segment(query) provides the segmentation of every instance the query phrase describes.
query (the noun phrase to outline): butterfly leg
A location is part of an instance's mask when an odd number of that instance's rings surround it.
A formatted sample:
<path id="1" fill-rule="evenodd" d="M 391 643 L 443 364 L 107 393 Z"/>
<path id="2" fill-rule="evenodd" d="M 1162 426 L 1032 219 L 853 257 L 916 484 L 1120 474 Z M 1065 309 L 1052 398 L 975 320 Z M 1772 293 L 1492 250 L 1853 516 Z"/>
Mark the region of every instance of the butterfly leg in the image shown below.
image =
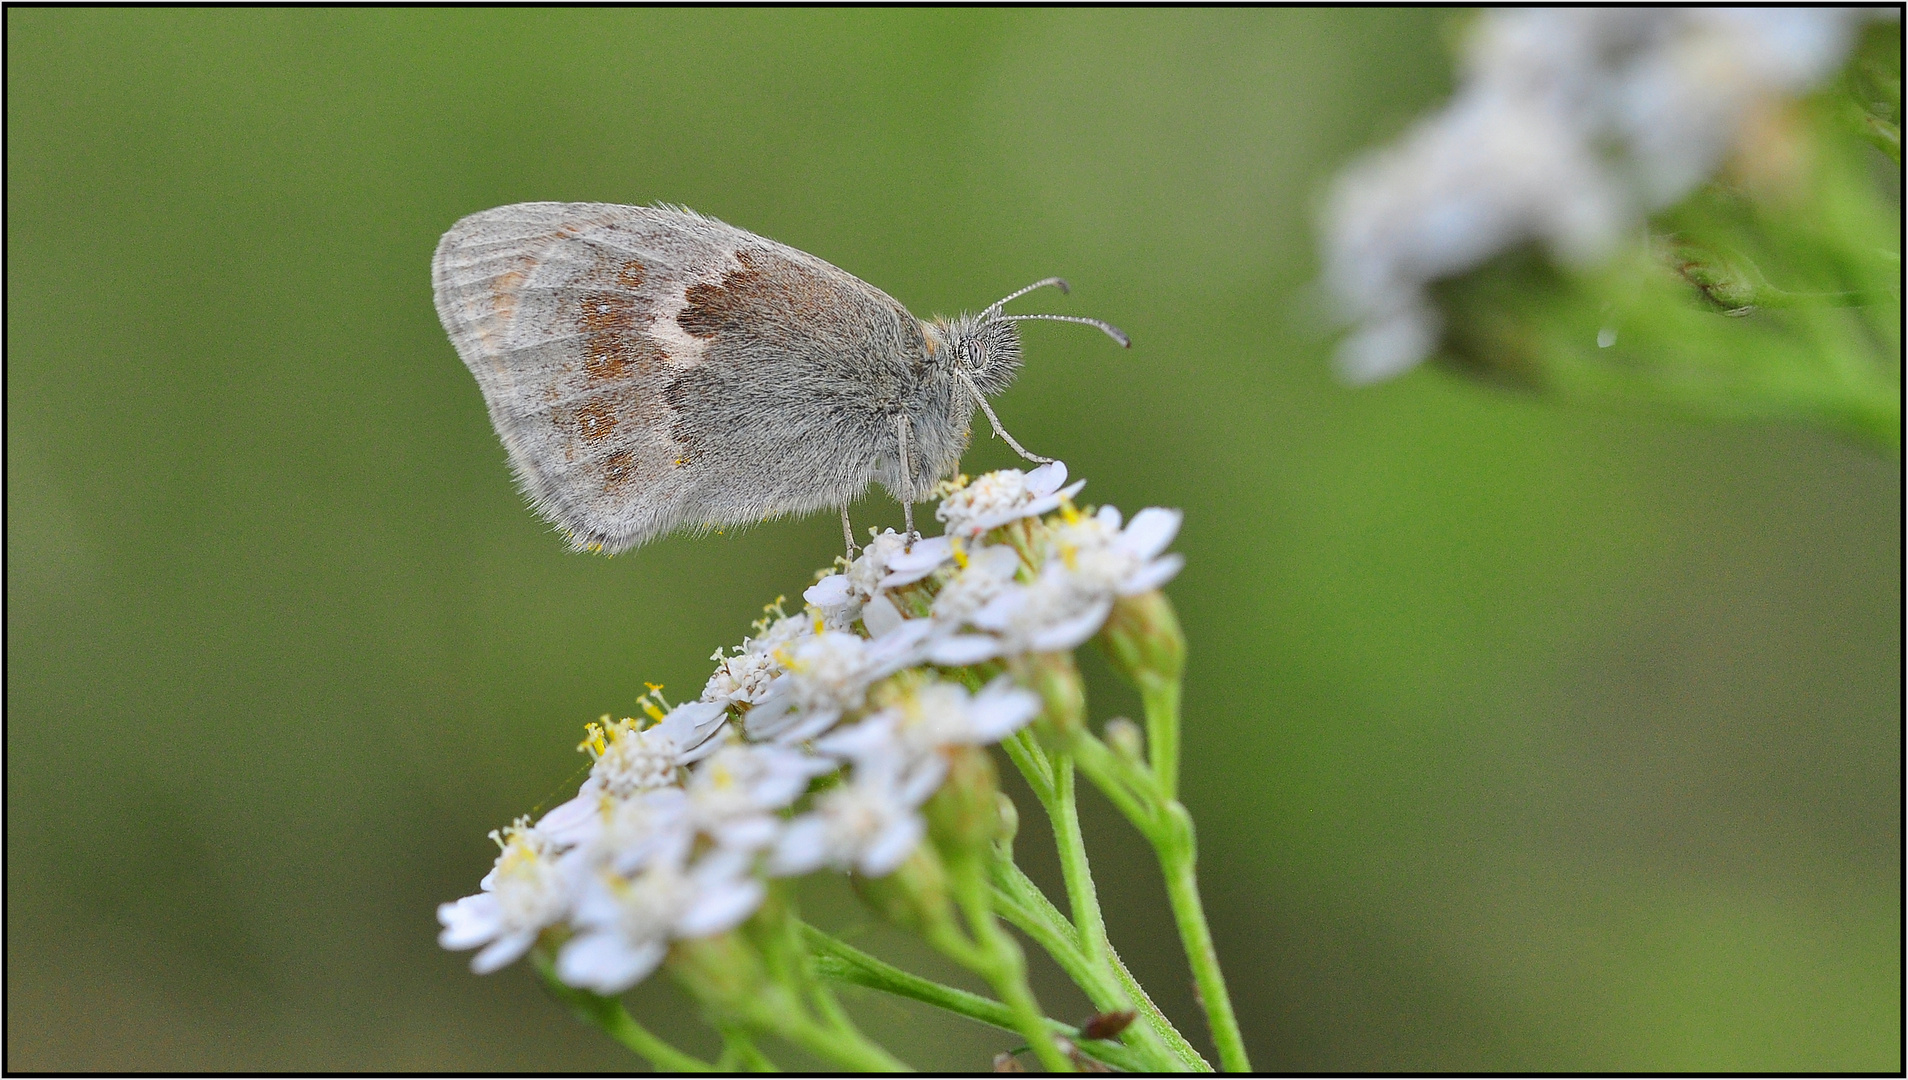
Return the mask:
<path id="1" fill-rule="evenodd" d="M 904 514 L 905 543 L 909 545 L 917 538 L 913 525 L 912 506 L 914 499 L 914 487 L 910 453 L 911 421 L 908 415 L 904 412 L 896 414 L 895 421 L 897 432 L 901 478 L 901 498 Z"/>
<path id="2" fill-rule="evenodd" d="M 852 563 L 856 554 L 856 547 L 853 536 L 852 528 L 849 517 L 848 507 L 845 505 L 840 508 L 847 557 Z"/>
<path id="3" fill-rule="evenodd" d="M 972 396 L 989 420 L 993 433 L 1007 442 L 1010 447 L 1024 459 L 1041 464 L 1051 463 L 1054 459 L 1031 453 L 1019 444 L 1004 428 L 984 396 L 963 373 L 962 378 L 967 384 Z"/>

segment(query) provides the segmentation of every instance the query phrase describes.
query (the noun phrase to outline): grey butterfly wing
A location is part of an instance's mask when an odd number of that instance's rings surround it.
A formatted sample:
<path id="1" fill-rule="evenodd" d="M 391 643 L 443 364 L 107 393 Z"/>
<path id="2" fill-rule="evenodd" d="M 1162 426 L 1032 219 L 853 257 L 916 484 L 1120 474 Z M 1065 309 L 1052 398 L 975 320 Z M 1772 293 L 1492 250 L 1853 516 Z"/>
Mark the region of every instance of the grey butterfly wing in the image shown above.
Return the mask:
<path id="1" fill-rule="evenodd" d="M 538 509 L 567 532 L 574 547 L 621 551 L 679 527 L 711 528 L 750 523 L 772 516 L 847 504 L 865 488 L 891 440 L 894 405 L 920 382 L 925 346 L 919 323 L 887 295 L 820 259 L 683 209 L 527 202 L 486 211 L 460 220 L 441 240 L 432 264 L 439 318 L 477 381 L 519 481 Z"/>

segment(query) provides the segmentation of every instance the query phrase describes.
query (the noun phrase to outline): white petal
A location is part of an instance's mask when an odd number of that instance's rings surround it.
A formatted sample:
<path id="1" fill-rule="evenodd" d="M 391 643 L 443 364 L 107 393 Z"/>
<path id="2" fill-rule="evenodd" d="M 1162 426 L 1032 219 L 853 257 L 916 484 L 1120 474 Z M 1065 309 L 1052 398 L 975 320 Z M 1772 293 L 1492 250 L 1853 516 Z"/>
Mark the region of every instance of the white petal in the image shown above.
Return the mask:
<path id="1" fill-rule="evenodd" d="M 726 714 L 726 704 L 718 702 L 695 701 L 678 705 L 657 725 L 655 730 L 668 732 L 681 747 L 694 747 L 717 727 Z"/>
<path id="2" fill-rule="evenodd" d="M 947 760 L 938 754 L 932 754 L 921 759 L 912 765 L 910 772 L 893 793 L 896 801 L 910 808 L 917 807 L 936 791 L 946 776 L 948 769 Z"/>
<path id="3" fill-rule="evenodd" d="M 499 938 L 475 955 L 470 965 L 473 972 L 480 975 L 491 973 L 513 962 L 524 954 L 535 941 L 538 933 L 534 930 L 525 930 Z"/>
<path id="4" fill-rule="evenodd" d="M 1155 589 L 1169 581 L 1183 568 L 1184 558 L 1177 553 L 1170 553 L 1149 563 L 1123 581 L 1116 591 L 1123 596 L 1132 596 Z"/>
<path id="5" fill-rule="evenodd" d="M 880 833 L 859 858 L 857 868 L 867 877 L 883 877 L 897 869 L 915 850 L 925 830 L 924 822 L 918 815 L 910 814 L 891 823 Z"/>
<path id="6" fill-rule="evenodd" d="M 828 758 L 815 756 L 795 749 L 773 746 L 760 746 L 752 748 L 764 764 L 765 774 L 751 794 L 754 799 L 765 807 L 779 808 L 776 804 L 784 800 L 785 785 L 794 785 L 794 792 L 785 796 L 790 801 L 804 789 L 811 778 L 836 770 L 839 766 L 837 762 Z"/>
<path id="7" fill-rule="evenodd" d="M 1071 650 L 1091 638 L 1104 622 L 1111 608 L 1111 600 L 1097 601 L 1088 611 L 1082 614 L 1043 628 L 1030 636 L 1029 643 L 1035 652 L 1054 652 Z"/>
<path id="8" fill-rule="evenodd" d="M 854 725 L 838 729 L 815 741 L 814 750 L 834 756 L 859 759 L 882 755 L 890 751 L 894 744 L 894 722 L 890 715 L 884 713 Z"/>
<path id="9" fill-rule="evenodd" d="M 768 847 L 775 841 L 779 828 L 777 819 L 767 816 L 746 818 L 720 825 L 715 829 L 713 835 L 718 845 L 725 849 L 751 851 Z"/>
<path id="10" fill-rule="evenodd" d="M 1012 686 L 1003 676 L 992 683 L 977 697 L 970 712 L 970 729 L 976 741 L 984 743 L 996 742 L 1022 727 L 1041 711 L 1042 705 L 1038 696 L 1028 691 Z"/>
<path id="11" fill-rule="evenodd" d="M 1068 471 L 1064 462 L 1058 460 L 1043 464 L 1027 473 L 1023 481 L 1024 487 L 1031 493 L 1037 496 L 1044 496 L 1061 488 L 1066 482 Z"/>
<path id="12" fill-rule="evenodd" d="M 998 631 L 1006 629 L 1011 623 L 1013 618 L 1028 602 L 1029 592 L 1024 586 L 1011 586 L 976 611 L 968 618 L 972 624 L 983 629 Z"/>
<path id="13" fill-rule="evenodd" d="M 586 785 L 582 793 L 548 812 L 536 824 L 536 828 L 558 846 L 568 846 L 585 842 L 600 829 L 601 821 L 600 804 L 601 796 L 593 786 Z"/>
<path id="14" fill-rule="evenodd" d="M 828 853 L 827 822 L 816 814 L 810 813 L 795 818 L 785 827 L 767 863 L 768 872 L 776 876 L 790 876 L 808 873 L 826 861 Z"/>
<path id="15" fill-rule="evenodd" d="M 703 937 L 730 929 L 748 917 L 760 905 L 766 891 L 760 881 L 745 879 L 706 890 L 677 921 L 675 930 L 684 937 Z"/>
<path id="16" fill-rule="evenodd" d="M 662 942 L 650 941 L 632 946 L 620 933 L 600 932 L 574 938 L 560 950 L 556 965 L 558 977 L 567 984 L 609 995 L 620 993 L 639 982 L 655 969 L 666 953 L 666 947 Z"/>
<path id="17" fill-rule="evenodd" d="M 886 595 L 877 595 L 863 606 L 862 619 L 871 637 L 879 638 L 898 628 L 904 620 L 900 612 Z"/>
<path id="18" fill-rule="evenodd" d="M 795 702 L 792 694 L 784 691 L 774 691 L 763 702 L 755 706 L 745 715 L 744 730 L 751 739 L 761 740 L 771 738 L 794 722 Z"/>
<path id="19" fill-rule="evenodd" d="M 581 888 L 572 909 L 571 922 L 579 926 L 614 926 L 621 915 L 621 907 L 616 897 L 598 876 L 592 875 Z"/>
<path id="20" fill-rule="evenodd" d="M 804 767 L 797 770 L 775 771 L 757 781 L 750 789 L 750 798 L 755 804 L 765 809 L 780 809 L 795 801 L 806 789 L 813 772 Z M 823 762 L 823 771 L 829 771 L 837 766 L 832 762 Z"/>
<path id="21" fill-rule="evenodd" d="M 1181 526 L 1184 514 L 1177 510 L 1150 507 L 1140 511 L 1115 543 L 1116 547 L 1143 559 L 1149 559 L 1157 555 L 1169 545 Z"/>
<path id="22" fill-rule="evenodd" d="M 849 602 L 852 596 L 849 580 L 845 574 L 834 574 L 823 578 L 803 592 L 803 598 L 806 602 L 822 608 L 837 607 Z"/>
<path id="23" fill-rule="evenodd" d="M 868 661 L 880 674 L 870 678 L 878 678 L 913 662 L 915 650 L 933 634 L 935 629 L 928 619 L 904 620 L 887 634 L 873 640 L 868 651 Z"/>
<path id="24" fill-rule="evenodd" d="M 1019 565 L 1019 555 L 1012 547 L 1004 545 L 990 545 L 976 550 L 969 558 L 970 573 L 977 569 L 991 576 L 1003 579 L 1010 579 Z"/>
<path id="25" fill-rule="evenodd" d="M 908 550 L 897 553 L 888 560 L 888 572 L 879 583 L 881 588 L 893 588 L 920 580 L 953 558 L 952 542 L 948 537 L 942 536 L 919 540 Z"/>
<path id="26" fill-rule="evenodd" d="M 791 726 L 785 728 L 774 736 L 774 741 L 784 746 L 802 742 L 812 738 L 828 730 L 838 721 L 841 715 L 841 709 L 818 709 L 807 715 Z"/>
<path id="27" fill-rule="evenodd" d="M 1115 531 L 1120 529 L 1122 518 L 1121 513 L 1116 506 L 1104 505 L 1096 512 L 1095 517 L 1100 523 Z"/>
<path id="28" fill-rule="evenodd" d="M 966 666 L 999 656 L 1003 649 L 999 640 L 990 636 L 969 634 L 949 636 L 931 643 L 926 658 L 937 665 L 951 667 Z"/>
<path id="29" fill-rule="evenodd" d="M 693 764 L 713 755 L 726 745 L 725 740 L 715 737 L 723 729 L 719 726 L 711 732 L 700 745 L 678 756 L 677 760 L 679 764 L 686 765 Z"/>
<path id="30" fill-rule="evenodd" d="M 502 906 L 492 893 L 480 893 L 438 906 L 437 917 L 444 928 L 438 939 L 440 945 L 446 949 L 459 950 L 471 948 L 495 937 L 501 928 Z"/>

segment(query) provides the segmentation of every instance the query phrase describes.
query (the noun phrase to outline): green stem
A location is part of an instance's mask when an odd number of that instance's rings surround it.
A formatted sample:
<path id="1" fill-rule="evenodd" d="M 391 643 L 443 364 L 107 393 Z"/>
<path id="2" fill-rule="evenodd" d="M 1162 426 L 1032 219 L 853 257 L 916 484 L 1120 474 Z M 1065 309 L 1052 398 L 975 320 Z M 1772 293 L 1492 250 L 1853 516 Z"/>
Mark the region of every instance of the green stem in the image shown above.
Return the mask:
<path id="1" fill-rule="evenodd" d="M 868 1041 L 845 1011 L 827 982 L 818 977 L 814 956 L 810 951 L 806 934 L 807 925 L 795 915 L 792 902 L 784 899 L 786 916 L 776 921 L 776 953 L 781 955 L 816 1012 L 825 1024 L 850 1039 Z"/>
<path id="2" fill-rule="evenodd" d="M 1094 964 L 1078 946 L 1078 932 L 1016 865 L 1002 863 L 995 868 L 996 907 L 1007 920 L 1040 945 L 1087 995 L 1095 1008 L 1104 1011 L 1134 1007 L 1159 1041 L 1141 1048 L 1155 1053 L 1154 1071 L 1212 1071 L 1212 1067 L 1182 1035 L 1134 979 L 1109 943 L 1108 948 L 1110 967 Z"/>
<path id="3" fill-rule="evenodd" d="M 1001 913 L 1045 950 L 1103 1012 L 1135 1007 L 1147 1023 L 1127 1038 L 1142 1044 L 1157 1061 L 1156 1068 L 1211 1071 L 1211 1066 L 1161 1012 L 1118 959 L 1106 934 L 1079 827 L 1071 755 L 1059 753 L 1049 755 L 1025 730 L 1003 744 L 1041 801 L 1054 833 L 1076 918 L 1084 908 L 1098 932 L 1092 941 L 1055 909 L 1045 896 L 1011 861 L 994 863 L 997 896 L 1004 901 Z M 1072 741 L 1074 749 L 1088 753 L 1104 768 L 1130 774 L 1117 792 L 1108 792 L 1125 813 L 1151 835 L 1152 817 L 1145 799 L 1131 788 L 1157 795 L 1151 774 L 1126 762 L 1084 731 Z"/>
<path id="4" fill-rule="evenodd" d="M 992 897 L 981 863 L 968 857 L 950 865 L 956 897 L 967 918 L 973 942 L 965 947 L 971 968 L 988 980 L 1012 1014 L 1014 1029 L 1025 1037 L 1033 1053 L 1050 1072 L 1076 1072 L 1073 1063 L 1061 1052 L 1046 1027 L 1046 1020 L 1026 982 L 1025 958 L 1017 943 L 1001 930 L 992 907 Z M 944 923 L 929 939 L 959 934 L 953 926 Z"/>
<path id="5" fill-rule="evenodd" d="M 1196 849 L 1191 816 L 1178 801 L 1160 798 L 1157 773 L 1152 784 L 1132 775 L 1134 768 L 1089 734 L 1076 739 L 1073 748 L 1080 769 L 1116 804 L 1155 849 L 1166 883 L 1172 911 L 1220 1059 L 1222 1069 L 1241 1072 L 1250 1068 L 1198 893 L 1195 869 Z"/>
<path id="6" fill-rule="evenodd" d="M 809 925 L 803 930 L 816 954 L 816 971 L 828 978 L 908 998 L 1008 1031 L 1021 1033 L 1013 1011 L 1000 1002 L 915 975 L 892 966 Z M 1122 1070 L 1133 1072 L 1152 1071 L 1153 1065 L 1121 1044 L 1105 1041 L 1081 1041 L 1077 1028 L 1049 1018 L 1045 1022 L 1049 1031 L 1074 1041 L 1081 1052 Z"/>
<path id="7" fill-rule="evenodd" d="M 796 999 L 784 1007 L 775 1007 L 759 1000 L 751 1002 L 754 1023 L 762 1023 L 819 1056 L 870 1071 L 909 1071 L 907 1066 L 860 1032 L 839 1004 L 828 984 L 816 975 L 815 962 L 801 930 L 804 925 L 794 914 L 792 898 L 784 887 L 777 889 L 752 922 L 761 929 L 763 955 L 774 978 Z M 822 1022 L 811 1018 L 802 1003 L 811 1006 Z"/>
<path id="8" fill-rule="evenodd" d="M 1109 952 L 1115 976 L 1131 997 L 1143 1018 L 1147 1019 L 1159 1037 L 1185 1066 L 1199 1072 L 1213 1072 L 1212 1066 L 1184 1036 L 1171 1024 L 1132 974 L 1116 951 L 1109 946 Z"/>
<path id="9" fill-rule="evenodd" d="M 1149 758 L 1156 781 L 1166 801 L 1176 799 L 1179 776 L 1180 706 L 1181 687 L 1177 679 L 1142 677 L 1138 683 L 1146 719 Z"/>
<path id="10" fill-rule="evenodd" d="M 1091 871 L 1077 808 L 1074 760 L 1066 753 L 1051 754 L 1054 780 L 1052 801 L 1046 804 L 1073 916 L 1072 924 L 1087 960 L 1102 972 L 1113 976 L 1109 1002 L 1094 1001 L 1103 1012 L 1137 1007 L 1148 1023 L 1129 1029 L 1134 1039 L 1148 1042 L 1157 1055 L 1179 1059 L 1175 1065 L 1194 1068 L 1194 1062 L 1205 1064 L 1195 1051 L 1189 1057 L 1170 1048 L 1161 1027 L 1171 1031 L 1171 1025 L 1143 993 L 1134 993 L 1138 984 L 1123 985 L 1117 974 L 1113 948 L 1108 936 Z M 1124 982 L 1131 983 L 1130 973 Z"/>
<path id="11" fill-rule="evenodd" d="M 1002 741 L 1001 745 L 1026 780 L 1036 796 L 1044 805 L 1049 804 L 1053 796 L 1054 777 L 1050 762 L 1044 750 L 1040 748 L 1030 731 L 1024 729 Z"/>
<path id="12" fill-rule="evenodd" d="M 1190 814 L 1177 801 L 1166 804 L 1170 843 L 1156 846 L 1176 923 L 1223 1069 L 1230 1071 L 1247 1071 L 1251 1068 L 1203 910 L 1196 879 L 1196 847 Z"/>
<path id="13" fill-rule="evenodd" d="M 569 986 L 556 978 L 553 959 L 539 948 L 531 953 L 532 962 L 546 989 L 583 1021 L 597 1027 L 630 1050 L 649 1061 L 658 1072 L 709 1072 L 712 1068 L 710 1064 L 676 1049 L 638 1024 L 618 1000 Z"/>
<path id="14" fill-rule="evenodd" d="M 1121 757 L 1092 735 L 1083 733 L 1074 739 L 1069 749 L 1079 768 L 1144 836 L 1156 845 L 1163 834 L 1161 805 L 1166 801 L 1151 770 Z"/>
<path id="15" fill-rule="evenodd" d="M 717 1025 L 724 1042 L 725 1049 L 716 1066 L 717 1071 L 731 1071 L 736 1068 L 754 1072 L 779 1072 L 783 1071 L 756 1046 L 749 1030 L 739 1024 L 722 1023 Z"/>
<path id="16" fill-rule="evenodd" d="M 851 1037 L 833 1027 L 819 1024 L 795 1009 L 779 1009 L 771 1007 L 750 1010 L 749 1022 L 765 1027 L 816 1056 L 859 1071 L 880 1072 L 911 1072 L 910 1067 L 864 1037 Z"/>
<path id="17" fill-rule="evenodd" d="M 1080 826 L 1075 795 L 1075 765 L 1070 755 L 1056 753 L 1053 757 L 1055 780 L 1052 799 L 1047 805 L 1072 914 L 1072 921 L 1089 958 L 1104 959 L 1109 949 L 1103 915 L 1100 909 Z"/>

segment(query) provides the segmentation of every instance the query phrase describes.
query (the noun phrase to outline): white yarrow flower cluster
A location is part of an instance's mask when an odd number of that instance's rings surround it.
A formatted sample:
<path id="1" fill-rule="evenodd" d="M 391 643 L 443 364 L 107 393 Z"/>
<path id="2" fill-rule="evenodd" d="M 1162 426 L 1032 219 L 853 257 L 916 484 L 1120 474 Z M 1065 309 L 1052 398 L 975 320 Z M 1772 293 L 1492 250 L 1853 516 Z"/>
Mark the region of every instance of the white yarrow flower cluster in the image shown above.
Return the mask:
<path id="1" fill-rule="evenodd" d="M 948 536 L 971 538 L 1013 521 L 1045 514 L 1076 494 L 1085 485 L 1083 480 L 1067 486 L 1067 470 L 1064 463 L 1055 460 L 1024 474 L 1012 469 L 987 474 L 947 495 L 936 512 L 936 518 L 944 523 Z"/>
<path id="2" fill-rule="evenodd" d="M 1458 91 L 1444 109 L 1340 175 L 1325 214 L 1324 279 L 1354 329 L 1340 347 L 1337 369 L 1350 382 L 1367 382 L 1394 376 L 1419 362 L 1435 348 L 1441 326 L 1424 290 L 1435 280 L 1459 275 L 1520 244 L 1536 242 L 1564 263 L 1584 263 L 1604 256 L 1643 215 L 1678 201 L 1720 165 L 1750 117 L 1773 102 L 1803 92 L 1830 75 L 1848 53 L 1862 11 L 1826 8 L 1590 8 L 1487 11 L 1469 42 Z"/>
<path id="3" fill-rule="evenodd" d="M 1117 599 L 1160 587 L 1180 569 L 1180 557 L 1163 553 L 1181 522 L 1178 512 L 1148 508 L 1126 525 L 1113 507 L 1083 516 L 1069 501 L 1081 488 L 1058 462 L 1024 473 L 1012 470 L 950 485 L 937 515 L 949 527 L 947 536 L 912 539 L 883 532 L 841 570 L 806 590 L 804 611 L 790 615 L 776 603 L 741 646 L 712 656 L 717 665 L 699 700 L 671 706 L 653 686 L 639 718 L 592 723 L 581 747 L 593 764 L 577 795 L 531 824 L 526 818 L 493 836 L 502 850 L 478 893 L 439 907 L 445 948 L 479 950 L 472 969 L 491 972 L 521 957 L 548 929 L 567 927 L 554 967 L 563 982 L 607 995 L 645 979 L 667 957 L 671 942 L 725 932 L 759 908 L 769 879 L 830 868 L 876 877 L 894 872 L 928 833 L 922 809 L 949 775 L 949 756 L 1010 737 L 1040 713 L 1040 699 L 1002 675 L 974 691 L 945 677 L 945 669 L 1027 653 L 1072 649 L 1100 630 Z"/>

